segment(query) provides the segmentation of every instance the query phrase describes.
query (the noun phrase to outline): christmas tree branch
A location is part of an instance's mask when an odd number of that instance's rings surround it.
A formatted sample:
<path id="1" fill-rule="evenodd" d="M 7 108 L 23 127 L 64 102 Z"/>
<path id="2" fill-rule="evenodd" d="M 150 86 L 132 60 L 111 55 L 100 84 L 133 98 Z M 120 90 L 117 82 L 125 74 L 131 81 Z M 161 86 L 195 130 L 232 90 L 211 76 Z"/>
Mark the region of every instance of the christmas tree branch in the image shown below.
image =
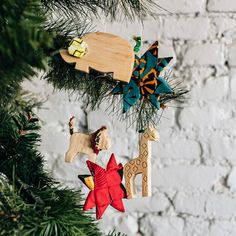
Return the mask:
<path id="1" fill-rule="evenodd" d="M 65 0 L 41 0 L 44 6 L 46 11 L 52 12 L 56 12 L 60 15 L 62 14 L 68 17 L 84 18 L 99 17 L 101 12 L 108 18 L 112 20 L 119 20 L 123 18 L 133 21 L 136 19 L 142 19 L 147 16 L 156 17 L 156 9 L 162 8 L 152 0 L 92 0 L 88 1 L 84 0 L 73 0 L 69 1 Z"/>
<path id="2" fill-rule="evenodd" d="M 8 180 L 2 176 L 0 178 L 0 222 L 1 228 L 0 235 L 28 235 L 32 236 L 45 235 L 49 236 L 62 235 L 70 236 L 73 235 L 101 235 L 97 229 L 95 224 L 87 214 L 81 214 L 82 210 L 82 205 L 78 204 L 81 200 L 81 193 L 72 191 L 68 189 L 55 187 L 38 189 L 38 191 L 34 193 L 40 195 L 44 202 L 44 205 L 38 204 L 30 204 L 24 201 L 24 199 L 19 195 L 17 190 L 14 185 L 10 184 Z"/>

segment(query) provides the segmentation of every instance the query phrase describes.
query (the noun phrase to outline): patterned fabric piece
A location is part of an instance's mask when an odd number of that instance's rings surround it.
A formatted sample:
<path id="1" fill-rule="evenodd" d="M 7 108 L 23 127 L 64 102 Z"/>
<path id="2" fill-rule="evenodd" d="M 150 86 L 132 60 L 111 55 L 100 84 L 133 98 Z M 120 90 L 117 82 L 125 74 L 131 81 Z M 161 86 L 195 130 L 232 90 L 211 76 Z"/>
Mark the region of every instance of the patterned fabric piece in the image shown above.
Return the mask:
<path id="1" fill-rule="evenodd" d="M 158 41 L 154 42 L 150 48 L 143 54 L 140 59 L 136 54 L 135 57 L 134 68 L 132 76 L 130 81 L 128 84 L 120 82 L 113 90 L 112 93 L 113 95 L 118 94 L 123 94 L 123 112 L 127 112 L 131 106 L 133 106 L 138 100 L 143 98 L 146 99 L 154 106 L 159 110 L 160 106 L 158 98 L 161 94 L 168 93 L 172 93 L 173 91 L 164 78 L 160 77 L 159 76 L 162 71 L 168 64 L 171 61 L 172 57 L 162 58 L 158 58 Z"/>
<path id="2" fill-rule="evenodd" d="M 94 188 L 94 184 L 93 177 L 90 175 L 78 175 L 78 178 L 91 190 L 95 189 Z"/>
<path id="3" fill-rule="evenodd" d="M 84 210 L 88 210 L 92 208 L 96 207 L 96 218 L 99 219 L 101 218 L 104 212 L 109 205 L 122 212 L 126 211 L 125 210 L 123 205 L 122 198 L 126 198 L 126 193 L 124 187 L 121 182 L 123 177 L 122 172 L 123 168 L 122 164 L 117 165 L 114 154 L 112 154 L 109 161 L 107 165 L 107 169 L 106 170 L 91 161 L 87 161 L 88 167 L 91 173 L 94 178 L 94 190 L 90 191 L 84 205 Z"/>

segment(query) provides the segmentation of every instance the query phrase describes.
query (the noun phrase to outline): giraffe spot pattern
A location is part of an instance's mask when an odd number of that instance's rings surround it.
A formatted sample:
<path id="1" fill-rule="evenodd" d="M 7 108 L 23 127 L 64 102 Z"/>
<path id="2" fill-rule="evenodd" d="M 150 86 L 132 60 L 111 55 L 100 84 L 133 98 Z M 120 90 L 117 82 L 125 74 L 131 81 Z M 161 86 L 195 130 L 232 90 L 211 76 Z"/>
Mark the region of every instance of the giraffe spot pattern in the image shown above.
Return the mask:
<path id="1" fill-rule="evenodd" d="M 140 155 L 136 158 L 132 160 L 127 163 L 128 165 L 126 166 L 125 164 L 124 168 L 126 173 L 125 174 L 126 186 L 127 196 L 128 198 L 132 198 L 133 193 L 135 193 L 135 192 L 134 188 L 131 192 L 131 188 L 133 188 L 130 181 L 134 174 L 136 174 L 135 172 L 139 171 L 140 170 L 141 172 L 139 173 L 146 173 L 148 166 L 151 163 L 147 162 L 148 156 L 148 147 L 147 143 L 140 143 L 142 148 L 143 148 L 143 152 L 138 154 Z M 148 188 L 149 190 L 148 181 L 148 176 L 145 174 L 143 177 L 142 195 L 144 196 L 148 196 Z M 145 139 L 149 139 L 152 135 L 149 131 L 149 133 L 144 133 L 143 136 Z M 146 170 L 141 171 L 141 167 Z"/>
<path id="2" fill-rule="evenodd" d="M 143 179 L 143 181 L 147 182 L 147 176 L 144 176 Z"/>
<path id="3" fill-rule="evenodd" d="M 125 165 L 125 170 L 128 171 L 130 170 L 130 166 L 128 164 L 126 167 Z"/>
<path id="4" fill-rule="evenodd" d="M 137 172 L 138 169 L 137 166 L 134 166 L 132 170 L 135 172 Z"/>
<path id="5" fill-rule="evenodd" d="M 144 142 L 142 145 L 142 148 L 146 148 L 147 146 Z"/>

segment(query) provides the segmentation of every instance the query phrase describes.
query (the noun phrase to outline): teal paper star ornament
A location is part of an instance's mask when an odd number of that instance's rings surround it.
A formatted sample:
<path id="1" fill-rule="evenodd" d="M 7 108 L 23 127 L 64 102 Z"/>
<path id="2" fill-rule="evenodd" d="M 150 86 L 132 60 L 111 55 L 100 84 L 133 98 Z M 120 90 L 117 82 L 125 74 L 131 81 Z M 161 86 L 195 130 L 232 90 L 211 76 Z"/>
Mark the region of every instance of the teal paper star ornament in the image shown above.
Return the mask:
<path id="1" fill-rule="evenodd" d="M 154 42 L 150 48 L 143 54 L 141 58 L 135 55 L 134 67 L 132 76 L 130 82 L 128 83 L 121 82 L 113 89 L 112 94 L 114 95 L 119 94 L 123 94 L 123 113 L 127 112 L 130 108 L 132 106 L 140 99 L 146 99 L 154 106 L 158 109 L 160 108 L 160 104 L 159 100 L 158 100 L 161 94 L 169 93 L 173 93 L 173 91 L 167 82 L 163 77 L 159 77 L 161 72 L 168 64 L 173 58 L 172 57 L 162 58 L 158 58 L 158 41 Z"/>

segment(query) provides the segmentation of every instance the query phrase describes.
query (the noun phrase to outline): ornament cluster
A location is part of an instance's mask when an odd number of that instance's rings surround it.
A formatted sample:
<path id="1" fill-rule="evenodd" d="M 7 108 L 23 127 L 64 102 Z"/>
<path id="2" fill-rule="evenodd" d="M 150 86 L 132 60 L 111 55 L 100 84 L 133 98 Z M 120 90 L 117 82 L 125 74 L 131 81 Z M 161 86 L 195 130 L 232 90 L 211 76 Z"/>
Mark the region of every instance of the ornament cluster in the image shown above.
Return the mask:
<path id="1" fill-rule="evenodd" d="M 84 205 L 84 211 L 96 208 L 96 218 L 100 219 L 109 205 L 121 212 L 125 211 L 122 199 L 126 198 L 131 199 L 135 197 L 135 179 L 138 174 L 142 174 L 142 196 L 145 197 L 151 196 L 151 141 L 159 141 L 159 135 L 154 125 L 157 125 L 157 113 L 160 108 L 166 108 L 166 103 L 183 95 L 187 91 L 182 91 L 176 92 L 176 88 L 169 83 L 163 72 L 173 58 L 171 57 L 160 58 L 158 54 L 159 50 L 159 46 L 158 41 L 154 42 L 142 56 L 138 55 L 142 42 L 141 37 L 134 37 L 136 44 L 133 48 L 129 42 L 115 35 L 101 32 L 87 34 L 81 38 L 77 37 L 71 41 L 68 48 L 60 51 L 60 55 L 63 60 L 70 64 L 75 64 L 75 68 L 73 72 L 78 71 L 91 75 L 95 70 L 97 75 L 79 88 L 85 88 L 89 91 L 84 91 L 84 94 L 90 94 L 92 102 L 94 98 L 102 100 L 107 97 L 112 98 L 110 105 L 116 107 L 115 99 L 119 96 L 121 96 L 122 105 L 121 114 L 129 114 L 134 117 L 138 124 L 139 138 L 139 153 L 137 157 L 128 162 L 123 165 L 117 162 L 113 152 L 108 162 L 106 168 L 100 166 L 95 162 L 101 150 L 109 150 L 111 143 L 107 127 L 103 126 L 94 132 L 88 134 L 84 133 L 74 132 L 74 117 L 70 118 L 69 126 L 71 134 L 69 148 L 65 156 L 65 162 L 72 162 L 77 154 L 82 153 L 88 156 L 87 165 L 90 175 L 79 174 L 78 177 L 90 190 Z M 103 75 L 112 75 L 112 80 L 103 80 Z M 96 99 L 92 106 L 96 108 Z M 85 80 L 80 78 L 77 82 Z M 107 82 L 110 86 L 105 86 Z M 123 185 L 123 175 L 125 184 Z"/>
<path id="2" fill-rule="evenodd" d="M 168 77 L 164 72 L 170 62 L 174 58 L 170 57 L 160 58 L 158 54 L 159 50 L 159 46 L 158 41 L 154 42 L 142 56 L 138 56 L 142 43 L 141 37 L 133 37 L 137 44 L 133 47 L 127 40 L 112 34 L 101 32 L 89 33 L 80 38 L 78 36 L 71 41 L 68 48 L 60 51 L 61 58 L 66 62 L 70 64 L 75 64 L 75 70 L 91 75 L 96 74 L 92 81 L 88 81 L 89 87 L 83 85 L 79 87 L 88 89 L 81 94 L 89 94 L 92 108 L 97 107 L 97 103 L 109 98 L 109 107 L 115 114 L 119 113 L 118 117 L 123 116 L 127 120 L 132 120 L 132 123 L 137 122 L 137 131 L 144 130 L 150 123 L 157 126 L 157 113 L 160 108 L 165 109 L 168 102 L 179 98 L 188 91 L 177 90 L 175 84 L 168 83 Z M 111 76 L 112 80 L 105 80 L 104 76 Z M 115 101 L 118 96 L 120 98 L 117 105 Z M 118 108 L 121 103 L 123 108 Z M 94 86 L 90 85 L 94 82 Z"/>
<path id="3" fill-rule="evenodd" d="M 100 219 L 107 208 L 110 205 L 119 211 L 124 212 L 125 210 L 122 199 L 126 198 L 131 199 L 135 197 L 135 176 L 142 173 L 142 196 L 145 197 L 151 196 L 151 146 L 148 142 L 155 141 L 159 141 L 159 135 L 156 129 L 150 126 L 140 135 L 139 150 L 139 156 L 128 162 L 123 166 L 120 162 L 118 165 L 114 153 L 112 153 L 107 165 L 106 168 L 104 168 L 95 163 L 100 151 L 109 149 L 111 145 L 111 141 L 106 127 L 104 126 L 94 132 L 89 134 L 74 132 L 74 117 L 70 119 L 69 125 L 71 134 L 69 148 L 65 155 L 65 162 L 72 162 L 76 155 L 82 153 L 87 155 L 88 159 L 86 162 L 91 175 L 85 175 L 81 174 L 77 176 L 90 190 L 84 205 L 84 212 L 96 207 L 96 218 Z M 125 185 L 122 184 L 123 176 L 125 177 Z"/>

